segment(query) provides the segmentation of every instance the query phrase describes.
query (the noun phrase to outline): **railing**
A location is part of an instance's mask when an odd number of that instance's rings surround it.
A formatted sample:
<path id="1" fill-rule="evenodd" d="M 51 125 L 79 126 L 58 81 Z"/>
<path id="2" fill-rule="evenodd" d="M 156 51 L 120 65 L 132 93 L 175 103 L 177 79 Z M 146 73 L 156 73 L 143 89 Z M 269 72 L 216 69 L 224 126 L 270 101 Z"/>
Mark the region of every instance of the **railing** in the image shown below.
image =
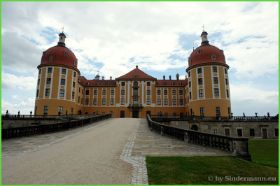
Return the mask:
<path id="1" fill-rule="evenodd" d="M 67 130 L 71 128 L 81 127 L 90 124 L 101 120 L 110 118 L 112 114 L 103 114 L 105 115 L 91 116 L 86 117 L 88 118 L 72 120 L 57 123 L 53 124 L 45 124 L 33 126 L 23 127 L 12 128 L 2 129 L 2 139 L 14 138 L 17 137 L 28 136 L 37 134 L 41 134 L 55 132 L 65 130 Z"/>
<path id="2" fill-rule="evenodd" d="M 147 121 L 150 129 L 160 133 L 162 135 L 166 134 L 174 137 L 180 140 L 183 140 L 189 143 L 220 149 L 221 150 L 231 152 L 236 155 L 243 157 L 245 159 L 250 159 L 250 157 L 248 149 L 248 138 L 239 138 L 220 135 L 205 133 L 192 130 L 182 129 L 165 125 L 151 119 L 150 115 L 147 115 Z"/>
<path id="3" fill-rule="evenodd" d="M 212 117 L 194 116 L 174 116 L 156 115 L 151 115 L 151 119 L 158 122 L 180 121 L 221 121 L 230 122 L 234 121 L 237 122 L 241 121 L 256 122 L 269 122 L 273 121 L 274 122 L 278 122 L 278 116 L 269 116 L 271 117 L 265 116 L 241 116 L 223 117 Z"/>
<path id="4" fill-rule="evenodd" d="M 72 118 L 83 117 L 87 117 L 91 115 L 20 115 L 12 114 L 14 115 L 8 114 L 2 114 L 2 120 L 6 120 L 13 119 L 17 120 L 18 119 L 58 119 L 65 118 L 63 119 L 67 118 L 71 119 Z"/>

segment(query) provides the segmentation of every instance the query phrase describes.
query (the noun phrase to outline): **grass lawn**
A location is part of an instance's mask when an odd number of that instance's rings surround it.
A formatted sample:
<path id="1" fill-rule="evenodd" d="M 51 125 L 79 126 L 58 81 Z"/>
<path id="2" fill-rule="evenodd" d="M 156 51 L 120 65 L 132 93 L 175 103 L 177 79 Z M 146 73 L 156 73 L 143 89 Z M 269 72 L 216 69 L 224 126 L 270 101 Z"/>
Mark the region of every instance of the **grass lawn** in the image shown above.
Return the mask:
<path id="1" fill-rule="evenodd" d="M 277 182 L 269 181 L 252 181 L 254 182 L 246 181 L 238 181 L 243 177 L 278 177 L 277 167 L 270 167 L 258 164 L 257 163 L 244 160 L 234 157 L 198 157 L 148 157 L 146 158 L 148 174 L 149 178 L 149 184 L 277 184 Z M 232 181 L 232 179 L 240 179 L 236 181 Z"/>
<path id="2" fill-rule="evenodd" d="M 252 161 L 257 163 L 260 164 L 274 167 L 278 167 L 278 140 L 268 139 L 264 140 L 260 139 L 261 140 L 249 140 L 249 151 L 251 155 L 252 159 Z"/>

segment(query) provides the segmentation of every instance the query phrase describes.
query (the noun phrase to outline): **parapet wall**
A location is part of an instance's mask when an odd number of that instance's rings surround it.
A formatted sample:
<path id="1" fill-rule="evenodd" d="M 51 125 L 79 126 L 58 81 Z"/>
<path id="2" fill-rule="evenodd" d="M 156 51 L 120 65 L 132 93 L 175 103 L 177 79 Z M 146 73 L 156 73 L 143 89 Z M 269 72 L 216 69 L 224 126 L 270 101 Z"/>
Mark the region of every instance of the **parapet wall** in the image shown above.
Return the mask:
<path id="1" fill-rule="evenodd" d="M 278 138 L 278 122 L 276 121 L 190 121 L 172 121 L 168 123 L 170 125 L 186 129 L 191 129 L 203 132 L 214 134 L 224 135 L 228 135 L 228 130 L 229 132 L 229 136 L 236 137 L 259 138 L 269 138 L 271 139 Z M 238 130 L 242 132 L 242 136 L 238 136 Z"/>

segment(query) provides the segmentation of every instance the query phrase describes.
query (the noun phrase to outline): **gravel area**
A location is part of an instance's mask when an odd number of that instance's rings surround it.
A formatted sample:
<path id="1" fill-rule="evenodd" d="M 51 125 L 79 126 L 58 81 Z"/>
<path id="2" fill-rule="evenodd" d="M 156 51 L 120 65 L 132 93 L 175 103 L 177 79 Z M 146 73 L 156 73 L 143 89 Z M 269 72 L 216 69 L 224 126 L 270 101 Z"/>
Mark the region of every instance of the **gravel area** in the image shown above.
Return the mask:
<path id="1" fill-rule="evenodd" d="M 39 137 L 34 135 L 32 144 L 32 137 L 25 143 L 20 143 L 24 138 L 12 139 L 9 146 L 9 140 L 4 142 L 6 147 L 3 151 L 4 155 L 2 161 L 2 177 L 3 184 L 127 184 L 131 183 L 131 177 L 133 169 L 132 165 L 120 159 L 121 154 L 129 136 L 137 130 L 139 123 L 137 119 L 110 119 L 77 131 L 70 134 L 65 133 L 65 136 L 54 139 L 50 137 L 49 140 L 41 137 L 42 141 L 35 142 Z M 16 151 L 15 144 L 21 144 L 19 146 L 26 144 L 30 146 L 23 148 L 24 152 L 20 150 Z M 48 134 L 51 135 L 58 135 L 56 134 Z"/>

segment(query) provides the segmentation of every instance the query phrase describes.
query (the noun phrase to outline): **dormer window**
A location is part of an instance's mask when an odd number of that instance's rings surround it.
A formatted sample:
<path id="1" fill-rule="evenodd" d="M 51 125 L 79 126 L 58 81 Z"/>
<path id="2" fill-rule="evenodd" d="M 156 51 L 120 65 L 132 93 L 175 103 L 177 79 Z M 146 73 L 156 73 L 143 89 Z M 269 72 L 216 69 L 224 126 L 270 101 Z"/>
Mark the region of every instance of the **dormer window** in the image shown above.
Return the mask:
<path id="1" fill-rule="evenodd" d="M 214 53 L 212 56 L 211 54 L 211 60 L 214 61 L 218 58 L 217 57 Z"/>

